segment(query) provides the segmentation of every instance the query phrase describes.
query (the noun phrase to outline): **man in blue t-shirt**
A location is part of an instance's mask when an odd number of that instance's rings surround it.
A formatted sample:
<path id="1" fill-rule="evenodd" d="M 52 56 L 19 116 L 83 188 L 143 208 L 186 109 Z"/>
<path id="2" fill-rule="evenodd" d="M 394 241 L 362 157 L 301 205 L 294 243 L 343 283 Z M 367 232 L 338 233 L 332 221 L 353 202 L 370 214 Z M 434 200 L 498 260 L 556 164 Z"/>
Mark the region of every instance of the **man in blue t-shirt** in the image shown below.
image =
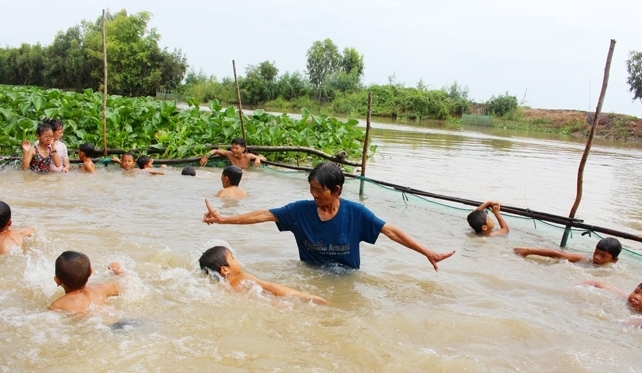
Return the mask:
<path id="1" fill-rule="evenodd" d="M 271 221 L 275 221 L 280 231 L 291 231 L 295 236 L 301 260 L 312 264 L 335 263 L 358 269 L 360 265 L 359 243 L 363 241 L 374 244 L 380 233 L 405 246 L 426 256 L 436 271 L 438 262 L 452 256 L 455 252 L 437 253 L 420 244 L 400 229 L 378 218 L 369 210 L 360 204 L 340 198 L 345 176 L 335 163 L 321 163 L 311 171 L 308 179 L 313 200 L 297 201 L 282 207 L 268 210 L 259 210 L 239 215 L 226 217 L 222 216 L 210 206 L 209 201 L 205 200 L 208 211 L 204 214 L 203 221 L 208 224 L 252 224 Z"/>

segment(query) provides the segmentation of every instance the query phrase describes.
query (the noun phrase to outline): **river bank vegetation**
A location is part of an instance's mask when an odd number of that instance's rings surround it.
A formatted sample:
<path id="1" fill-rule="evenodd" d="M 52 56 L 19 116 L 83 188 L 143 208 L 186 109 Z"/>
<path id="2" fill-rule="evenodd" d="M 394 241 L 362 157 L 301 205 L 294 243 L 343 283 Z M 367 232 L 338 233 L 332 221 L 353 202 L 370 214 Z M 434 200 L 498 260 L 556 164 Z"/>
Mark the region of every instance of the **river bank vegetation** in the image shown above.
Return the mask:
<path id="1" fill-rule="evenodd" d="M 372 115 L 411 123 L 426 120 L 443 120 L 450 127 L 462 126 L 472 117 L 475 123 L 495 126 L 582 136 L 587 135 L 590 127 L 586 112 L 567 110 L 537 110 L 525 106 L 526 95 L 520 100 L 508 91 L 477 102 L 471 99 L 467 87 L 455 81 L 449 86 L 429 89 L 430 84 L 420 80 L 415 86 L 409 86 L 390 75 L 387 84 L 364 85 L 362 81 L 365 65 L 365 58 L 353 47 L 339 48 L 330 38 L 313 42 L 306 52 L 306 71 L 280 72 L 275 61 L 266 61 L 248 65 L 237 77 L 243 106 L 283 112 L 302 113 L 309 123 L 320 119 L 331 127 L 342 124 L 329 116 L 366 117 L 368 94 L 372 92 Z M 161 36 L 157 30 L 147 28 L 151 15 L 148 11 L 132 14 L 123 10 L 106 16 L 107 55 L 109 70 L 109 93 L 117 95 L 109 98 L 108 124 L 110 131 L 116 131 L 110 146 L 128 147 L 167 146 L 166 156 L 184 156 L 204 151 L 202 143 L 225 143 L 232 137 L 240 137 L 239 123 L 233 122 L 231 109 L 224 110 L 227 120 L 219 117 L 206 119 L 200 126 L 210 126 L 209 121 L 236 125 L 223 136 L 208 138 L 213 133 L 204 132 L 181 139 L 189 142 L 178 144 L 184 133 L 178 121 L 185 120 L 190 124 L 202 115 L 219 116 L 221 106 L 234 106 L 238 102 L 235 81 L 229 77 L 219 78 L 189 69 L 186 58 L 178 48 L 170 52 L 157 46 Z M 23 44 L 19 47 L 0 48 L 0 84 L 54 88 L 51 92 L 28 87 L 24 90 L 3 88 L 5 99 L 0 117 L 3 127 L 18 126 L 28 130 L 27 121 L 42 120 L 36 115 L 60 116 L 72 126 L 71 144 L 75 146 L 77 140 L 98 143 L 99 132 L 94 133 L 99 108 L 94 106 L 103 83 L 101 17 L 93 22 L 85 20 L 63 32 L 59 32 L 49 46 Z M 596 135 L 619 139 L 642 140 L 642 119 L 612 113 L 601 115 Z M 636 100 L 642 95 L 642 55 L 632 51 L 627 66 L 631 88 Z M 311 145 L 314 141 L 293 140 L 296 136 L 291 134 L 267 139 L 249 138 L 250 143 L 264 145 L 270 143 Z M 327 145 L 327 137 L 314 145 L 330 150 L 341 148 L 351 153 L 353 148 L 339 141 Z M 275 116 L 260 123 L 268 133 L 277 134 L 282 130 L 269 127 L 281 117 Z M 200 103 L 209 104 L 213 114 L 198 114 L 192 111 Z M 172 100 L 187 102 L 191 107 L 183 114 L 176 111 Z M 309 136 L 303 123 L 292 124 L 290 117 L 284 121 L 304 132 L 303 137 Z M 70 107 L 93 108 L 78 114 L 66 106 L 70 102 Z M 155 104 L 149 96 L 168 101 Z M 3 150 L 15 146 L 2 141 Z M 349 141 L 360 141 L 356 133 Z M 257 117 L 268 114 L 258 110 Z M 173 145 L 167 143 L 167 136 L 171 137 Z M 11 105 L 7 97 L 15 97 Z"/>

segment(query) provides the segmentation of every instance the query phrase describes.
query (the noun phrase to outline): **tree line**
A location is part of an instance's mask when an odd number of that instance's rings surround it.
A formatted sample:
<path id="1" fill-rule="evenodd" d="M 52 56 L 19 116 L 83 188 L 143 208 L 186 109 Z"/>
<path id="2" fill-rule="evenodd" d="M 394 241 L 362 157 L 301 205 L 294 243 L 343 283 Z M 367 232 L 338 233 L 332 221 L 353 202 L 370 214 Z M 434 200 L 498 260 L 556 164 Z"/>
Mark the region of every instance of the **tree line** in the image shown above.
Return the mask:
<path id="1" fill-rule="evenodd" d="M 372 115 L 396 118 L 419 119 L 445 119 L 472 112 L 497 116 L 503 116 L 517 109 L 519 105 L 517 98 L 509 93 L 492 97 L 483 103 L 475 103 L 468 97 L 468 88 L 457 83 L 437 89 L 431 89 L 421 80 L 413 87 L 407 87 L 393 76 L 388 77 L 388 84 L 363 85 L 362 80 L 365 68 L 364 56 L 352 47 L 339 48 L 331 39 L 315 41 L 306 52 L 307 62 L 305 72 L 280 72 L 275 62 L 267 60 L 245 68 L 245 74 L 238 77 L 242 102 L 247 105 L 289 110 L 311 109 L 315 111 L 335 114 L 366 115 L 368 92 L 373 92 Z M 107 54 L 109 70 L 109 93 L 127 96 L 153 96 L 159 91 L 170 91 L 204 104 L 213 100 L 228 104 L 235 104 L 237 100 L 235 82 L 229 76 L 221 79 L 188 69 L 187 59 L 178 48 L 170 52 L 157 46 L 161 34 L 147 26 L 151 16 L 147 11 L 129 15 L 125 9 L 114 14 L 106 13 Z M 63 32 L 59 32 L 49 46 L 23 44 L 16 48 L 0 48 L 0 84 L 27 85 L 83 92 L 87 88 L 97 91 L 101 89 L 103 76 L 102 31 L 102 16 L 94 22 L 85 20 Z"/>
<path id="2" fill-rule="evenodd" d="M 98 90 L 102 87 L 103 72 L 102 15 L 94 22 L 84 20 L 79 24 L 57 34 L 49 46 L 23 44 L 16 48 L 0 48 L 0 83 L 12 85 L 27 85 L 51 88 L 58 88 L 80 92 L 88 88 Z M 155 29 L 147 29 L 151 15 L 147 12 L 128 15 L 125 9 L 113 14 L 107 12 L 105 26 L 109 72 L 108 86 L 110 93 L 129 96 L 141 96 L 154 95 L 159 88 L 175 89 L 181 85 L 188 67 L 186 58 L 180 50 L 169 51 L 158 46 L 160 35 Z"/>

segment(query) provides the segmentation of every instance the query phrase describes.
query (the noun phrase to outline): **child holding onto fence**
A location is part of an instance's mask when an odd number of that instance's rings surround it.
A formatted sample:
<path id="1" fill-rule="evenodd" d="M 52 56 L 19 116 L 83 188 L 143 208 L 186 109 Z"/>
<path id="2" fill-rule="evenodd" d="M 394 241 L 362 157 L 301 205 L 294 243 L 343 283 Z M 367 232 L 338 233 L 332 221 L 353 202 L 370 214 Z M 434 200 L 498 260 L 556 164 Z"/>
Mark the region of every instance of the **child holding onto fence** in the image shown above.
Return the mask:
<path id="1" fill-rule="evenodd" d="M 64 251 L 57 259 L 55 263 L 55 274 L 54 281 L 65 290 L 65 295 L 56 300 L 50 305 L 49 309 L 52 310 L 64 311 L 70 313 L 80 313 L 88 310 L 93 306 L 99 306 L 104 305 L 107 297 L 120 295 L 121 288 L 118 283 L 98 284 L 87 285 L 88 280 L 93 272 L 89 258 L 85 254 L 74 251 Z M 123 273 L 122 267 L 116 262 L 111 262 L 108 267 L 114 274 L 119 275 Z"/>
<path id="2" fill-rule="evenodd" d="M 0 200 L 0 254 L 7 254 L 11 249 L 16 247 L 21 248 L 23 247 L 23 242 L 25 237 L 29 237 L 35 233 L 35 229 L 32 227 L 25 228 L 11 229 L 12 222 L 11 207 L 6 203 Z"/>
<path id="3" fill-rule="evenodd" d="M 470 226 L 474 229 L 475 233 L 485 236 L 494 236 L 503 235 L 509 233 L 510 229 L 500 213 L 501 207 L 500 202 L 496 201 L 488 201 L 483 203 L 467 216 L 467 220 Z M 494 230 L 495 225 L 492 218 L 484 211 L 489 207 L 500 225 L 500 229 Z"/>
<path id="4" fill-rule="evenodd" d="M 265 157 L 246 152 L 247 149 L 246 142 L 243 138 L 234 138 L 232 141 L 230 150 L 213 149 L 207 154 L 202 157 L 200 161 L 200 166 L 205 166 L 209 157 L 209 156 L 218 154 L 227 158 L 231 164 L 239 167 L 242 169 L 248 169 L 252 160 L 255 166 L 259 166 L 261 161 L 266 161 Z"/>
<path id="5" fill-rule="evenodd" d="M 239 166 L 231 165 L 224 168 L 222 172 L 221 178 L 223 189 L 219 190 L 217 194 L 217 198 L 222 198 L 239 199 L 247 197 L 246 193 L 239 185 L 242 175 L 243 171 Z"/>
<path id="6" fill-rule="evenodd" d="M 165 171 L 158 170 L 153 167 L 153 158 L 150 157 L 146 155 L 140 155 L 137 160 L 136 162 L 140 169 L 147 172 L 152 175 L 165 175 Z M 164 168 L 167 166 L 163 164 L 160 168 Z"/>
<path id="7" fill-rule="evenodd" d="M 323 298 L 305 293 L 285 286 L 261 280 L 250 274 L 243 271 L 241 264 L 235 257 L 229 248 L 222 246 L 214 246 L 203 253 L 199 260 L 200 267 L 204 272 L 213 274 L 219 276 L 227 282 L 233 290 L 241 290 L 243 285 L 249 282 L 253 282 L 259 285 L 266 291 L 276 296 L 292 296 L 323 305 L 329 305 L 329 302 Z"/>
<path id="8" fill-rule="evenodd" d="M 133 153 L 129 152 L 127 152 L 123 154 L 121 159 L 115 156 L 111 158 L 111 161 L 116 163 L 120 165 L 120 166 L 123 170 L 127 171 L 135 169 L 136 165 L 135 157 Z"/>
<path id="9" fill-rule="evenodd" d="M 612 237 L 607 237 L 601 239 L 596 246 L 591 259 L 594 265 L 604 265 L 610 263 L 615 263 L 618 261 L 618 257 L 622 249 L 621 243 L 616 239 Z M 535 248 L 517 247 L 513 249 L 515 253 L 524 257 L 531 255 L 536 255 L 554 258 L 566 259 L 570 262 L 588 261 L 589 260 L 584 254 L 578 253 L 571 253 L 558 250 L 543 248 Z"/>
<path id="10" fill-rule="evenodd" d="M 89 143 L 84 143 L 79 146 L 78 153 L 79 160 L 83 163 L 79 166 L 81 171 L 87 173 L 95 173 L 95 165 L 92 160 L 94 153 L 94 148 L 93 144 Z"/>

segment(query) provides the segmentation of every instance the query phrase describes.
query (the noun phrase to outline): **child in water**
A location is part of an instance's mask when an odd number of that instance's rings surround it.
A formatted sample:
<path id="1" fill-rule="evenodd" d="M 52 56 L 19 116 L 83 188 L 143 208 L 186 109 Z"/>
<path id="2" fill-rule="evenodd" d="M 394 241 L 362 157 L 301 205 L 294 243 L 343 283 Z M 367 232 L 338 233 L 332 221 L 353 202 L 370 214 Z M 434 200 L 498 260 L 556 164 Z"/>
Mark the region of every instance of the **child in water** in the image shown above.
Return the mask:
<path id="1" fill-rule="evenodd" d="M 239 166 L 231 165 L 224 168 L 223 172 L 222 170 L 221 181 L 224 189 L 219 190 L 217 194 L 217 198 L 224 198 L 239 199 L 247 197 L 246 193 L 239 185 L 242 175 L 243 171 Z"/>
<path id="2" fill-rule="evenodd" d="M 134 154 L 130 152 L 127 152 L 122 155 L 122 160 L 117 157 L 112 157 L 111 160 L 112 161 L 119 164 L 122 169 L 126 171 L 132 170 L 136 167 L 136 163 Z"/>
<path id="3" fill-rule="evenodd" d="M 81 171 L 87 173 L 95 173 L 95 166 L 92 160 L 92 156 L 94 155 L 94 148 L 93 144 L 89 143 L 84 143 L 79 146 L 78 153 L 79 160 L 83 163 L 79 166 Z"/>
<path id="4" fill-rule="evenodd" d="M 199 260 L 200 267 L 205 273 L 210 272 L 220 275 L 234 289 L 239 290 L 245 281 L 250 281 L 254 282 L 270 293 L 277 296 L 293 296 L 322 305 L 329 305 L 329 302 L 323 298 L 298 291 L 285 286 L 261 280 L 250 274 L 243 272 L 241 265 L 228 248 L 223 246 L 214 246 L 203 253 Z"/>
<path id="5" fill-rule="evenodd" d="M 610 263 L 615 263 L 618 261 L 618 257 L 622 249 L 621 243 L 616 239 L 611 237 L 607 237 L 601 239 L 596 245 L 591 261 L 595 265 L 604 265 Z M 548 257 L 565 259 L 571 262 L 587 261 L 589 260 L 584 254 L 578 253 L 571 253 L 557 250 L 542 248 L 534 248 L 519 247 L 514 248 L 514 252 L 519 255 L 525 257 L 529 255 L 535 255 Z"/>
<path id="6" fill-rule="evenodd" d="M 50 305 L 49 309 L 63 311 L 71 313 L 78 313 L 86 311 L 92 306 L 97 305 L 104 305 L 107 297 L 119 295 L 121 289 L 119 283 L 85 285 L 93 272 L 89 258 L 83 253 L 72 251 L 64 251 L 57 259 L 55 263 L 55 275 L 54 279 L 57 285 L 63 287 L 65 294 Z M 112 262 L 108 267 L 114 274 L 119 275 L 124 273 L 119 263 Z"/>
<path id="7" fill-rule="evenodd" d="M 163 171 L 158 170 L 154 169 L 153 164 L 153 159 L 146 155 L 140 155 L 137 160 L 136 162 L 140 169 L 147 172 L 152 175 L 165 175 L 165 172 Z M 166 167 L 166 165 L 161 165 L 162 168 Z"/>
<path id="8" fill-rule="evenodd" d="M 467 220 L 470 226 L 474 229 L 475 233 L 485 236 L 494 236 L 507 234 L 510 230 L 507 224 L 500 213 L 501 206 L 499 201 L 488 201 L 483 203 L 467 216 Z M 493 214 L 501 227 L 497 230 L 493 230 L 495 225 L 491 217 L 484 210 L 490 207 Z"/>
<path id="9" fill-rule="evenodd" d="M 262 156 L 250 153 L 246 153 L 247 148 L 246 145 L 246 141 L 242 138 L 234 138 L 231 143 L 231 150 L 227 150 L 213 149 L 206 155 L 201 158 L 200 163 L 201 167 L 206 165 L 209 156 L 218 154 L 227 158 L 231 164 L 239 167 L 242 169 L 248 169 L 253 160 L 255 166 L 259 166 L 261 161 L 265 161 L 267 159 Z"/>
<path id="10" fill-rule="evenodd" d="M 32 227 L 17 229 L 10 229 L 12 224 L 11 215 L 11 210 L 8 204 L 0 200 L 0 254 L 7 254 L 12 248 L 17 247 L 22 248 L 24 238 L 33 235 L 36 230 Z"/>
<path id="11" fill-rule="evenodd" d="M 62 164 L 61 160 L 56 148 L 53 148 L 54 138 L 52 127 L 46 123 L 39 123 L 36 131 L 38 140 L 32 147 L 28 140 L 25 140 L 22 144 L 23 153 L 21 165 L 22 170 L 25 171 L 28 169 L 38 173 L 49 173 L 51 164 L 60 167 Z"/>

